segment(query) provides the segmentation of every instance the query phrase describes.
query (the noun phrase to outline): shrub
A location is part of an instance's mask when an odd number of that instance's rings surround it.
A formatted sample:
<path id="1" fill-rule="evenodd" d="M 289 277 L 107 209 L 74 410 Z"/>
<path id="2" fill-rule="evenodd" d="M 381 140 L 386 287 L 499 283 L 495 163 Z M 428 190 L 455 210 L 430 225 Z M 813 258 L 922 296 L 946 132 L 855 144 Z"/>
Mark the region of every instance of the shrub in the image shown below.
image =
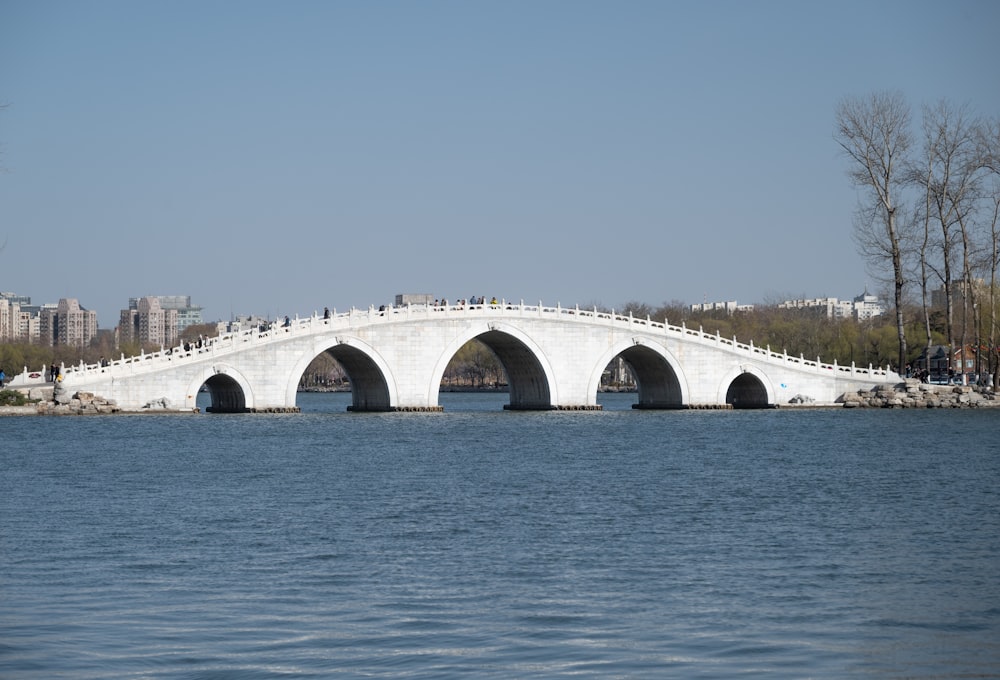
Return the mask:
<path id="1" fill-rule="evenodd" d="M 0 406 L 21 406 L 26 405 L 28 401 L 25 395 L 19 391 L 13 390 L 2 390 L 0 393 Z"/>

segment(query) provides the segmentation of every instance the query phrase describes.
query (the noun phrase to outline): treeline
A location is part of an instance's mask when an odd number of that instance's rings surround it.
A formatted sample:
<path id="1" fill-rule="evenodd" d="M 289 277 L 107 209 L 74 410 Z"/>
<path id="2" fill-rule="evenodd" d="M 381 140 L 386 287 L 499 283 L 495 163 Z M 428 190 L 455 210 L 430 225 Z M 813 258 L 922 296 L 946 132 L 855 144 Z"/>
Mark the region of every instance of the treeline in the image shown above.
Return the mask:
<path id="1" fill-rule="evenodd" d="M 150 352 L 160 351 L 160 346 L 144 345 L 137 343 L 122 343 L 116 347 L 113 333 L 109 331 L 101 331 L 88 347 L 61 346 L 46 346 L 35 343 L 0 343 L 0 366 L 10 378 L 26 368 L 30 371 L 36 371 L 54 364 L 70 366 L 78 365 L 82 362 L 89 365 L 98 363 L 103 358 L 111 360 L 139 355 L 141 351 Z M 212 337 L 217 334 L 216 324 L 200 324 L 187 327 L 180 335 L 179 343 L 197 340 L 199 336 Z"/>
<path id="2" fill-rule="evenodd" d="M 897 368 L 897 336 L 894 315 L 890 312 L 872 319 L 861 321 L 852 318 L 836 319 L 826 317 L 826 308 L 783 309 L 775 305 L 756 305 L 753 310 L 730 314 L 722 310 L 700 312 L 676 302 L 654 308 L 643 303 L 629 302 L 616 312 L 642 318 L 648 317 L 655 321 L 666 321 L 672 325 L 684 325 L 745 343 L 751 342 L 760 347 L 769 347 L 773 351 L 844 365 L 868 366 Z M 903 314 L 911 320 L 904 329 L 913 340 L 912 353 L 905 359 L 912 365 L 928 342 L 925 326 L 920 322 L 920 308 L 908 307 Z M 945 344 L 947 335 L 943 311 L 935 311 L 930 316 L 930 345 Z"/>

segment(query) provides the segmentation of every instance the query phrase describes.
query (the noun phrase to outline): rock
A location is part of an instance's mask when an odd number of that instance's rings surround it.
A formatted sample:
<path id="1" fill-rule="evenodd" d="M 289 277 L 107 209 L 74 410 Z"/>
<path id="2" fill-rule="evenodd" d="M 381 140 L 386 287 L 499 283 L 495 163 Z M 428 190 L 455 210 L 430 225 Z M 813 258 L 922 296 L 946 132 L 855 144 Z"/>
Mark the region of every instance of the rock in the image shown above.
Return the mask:
<path id="1" fill-rule="evenodd" d="M 151 401 L 144 405 L 143 409 L 156 410 L 166 410 L 171 408 L 170 401 L 165 396 Z"/>
<path id="2" fill-rule="evenodd" d="M 29 389 L 28 394 L 28 399 L 31 401 L 53 401 L 53 388 L 34 387 Z"/>
<path id="3" fill-rule="evenodd" d="M 910 379 L 898 385 L 879 385 L 870 390 L 861 390 L 856 393 L 845 393 L 836 400 L 847 408 L 869 407 L 878 408 L 979 408 L 1000 407 L 1000 403 L 991 388 L 968 386 L 942 386 L 922 383 Z"/>
<path id="4" fill-rule="evenodd" d="M 58 404 L 68 404 L 72 398 L 67 388 L 63 382 L 57 381 L 53 389 L 53 400 Z"/>

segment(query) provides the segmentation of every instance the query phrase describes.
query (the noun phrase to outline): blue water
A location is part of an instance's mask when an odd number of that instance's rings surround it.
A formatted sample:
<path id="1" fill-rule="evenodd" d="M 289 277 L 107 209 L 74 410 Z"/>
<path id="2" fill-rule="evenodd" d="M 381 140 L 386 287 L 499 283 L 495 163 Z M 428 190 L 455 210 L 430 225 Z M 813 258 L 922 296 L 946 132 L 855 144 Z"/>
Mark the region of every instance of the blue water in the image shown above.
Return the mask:
<path id="1" fill-rule="evenodd" d="M 603 395 L 604 412 L 503 412 L 506 395 L 442 394 L 445 413 L 354 414 L 345 412 L 350 395 L 303 395 L 301 414 L 5 418 L 0 456 L 0 678 L 526 678 L 571 676 L 601 678 L 903 678 L 1000 678 L 1000 410 L 633 411 L 633 395 Z"/>

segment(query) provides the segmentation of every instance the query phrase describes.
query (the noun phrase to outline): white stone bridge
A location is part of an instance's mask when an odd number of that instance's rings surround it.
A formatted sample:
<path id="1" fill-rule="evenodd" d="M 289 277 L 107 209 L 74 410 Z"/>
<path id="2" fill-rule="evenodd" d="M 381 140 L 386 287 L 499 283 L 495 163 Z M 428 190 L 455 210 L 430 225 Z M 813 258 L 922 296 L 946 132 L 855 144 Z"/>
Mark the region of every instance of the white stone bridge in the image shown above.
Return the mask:
<path id="1" fill-rule="evenodd" d="M 847 367 L 793 356 L 690 328 L 593 310 L 505 303 L 501 304 L 391 307 L 293 319 L 288 326 L 275 325 L 224 335 L 187 351 L 180 347 L 113 361 L 107 366 L 83 365 L 63 368 L 63 382 L 70 393 L 85 391 L 116 401 L 123 411 L 140 411 L 156 405 L 178 410 L 197 410 L 196 398 L 203 385 L 211 392 L 211 412 L 259 412 L 296 410 L 297 386 L 308 365 L 323 352 L 340 362 L 352 385 L 353 411 L 440 410 L 438 395 L 445 368 L 466 342 L 477 338 L 494 352 L 508 375 L 510 410 L 595 409 L 601 376 L 611 361 L 619 355 L 632 368 L 638 387 L 636 408 L 660 409 L 777 407 L 799 396 L 819 405 L 832 404 L 845 392 L 900 382 L 901 377 L 888 369 Z M 46 386 L 46 372 L 26 371 L 12 379 L 10 387 Z"/>

